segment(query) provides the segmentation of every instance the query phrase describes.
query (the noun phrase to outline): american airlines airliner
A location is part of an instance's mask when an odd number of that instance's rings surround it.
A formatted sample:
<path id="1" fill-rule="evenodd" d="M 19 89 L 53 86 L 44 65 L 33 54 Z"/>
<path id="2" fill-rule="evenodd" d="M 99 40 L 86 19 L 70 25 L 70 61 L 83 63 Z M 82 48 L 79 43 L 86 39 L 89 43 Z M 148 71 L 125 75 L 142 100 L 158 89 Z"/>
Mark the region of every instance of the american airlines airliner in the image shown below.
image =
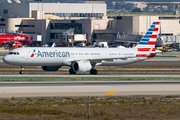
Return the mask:
<path id="1" fill-rule="evenodd" d="M 4 62 L 11 65 L 21 66 L 21 69 L 20 74 L 24 74 L 24 66 L 42 66 L 43 71 L 56 71 L 62 66 L 67 66 L 72 67 L 68 70 L 70 74 L 76 74 L 76 72 L 90 72 L 90 74 L 97 74 L 98 72 L 95 68 L 95 66 L 115 66 L 124 65 L 144 60 L 150 58 L 151 58 L 161 53 L 161 51 L 155 50 L 155 46 L 158 34 L 158 31 L 160 26 L 160 22 L 154 22 L 150 27 L 146 34 L 145 35 L 137 46 L 133 48 L 92 48 L 70 47 L 30 47 L 18 48 L 10 51 L 3 59 Z"/>

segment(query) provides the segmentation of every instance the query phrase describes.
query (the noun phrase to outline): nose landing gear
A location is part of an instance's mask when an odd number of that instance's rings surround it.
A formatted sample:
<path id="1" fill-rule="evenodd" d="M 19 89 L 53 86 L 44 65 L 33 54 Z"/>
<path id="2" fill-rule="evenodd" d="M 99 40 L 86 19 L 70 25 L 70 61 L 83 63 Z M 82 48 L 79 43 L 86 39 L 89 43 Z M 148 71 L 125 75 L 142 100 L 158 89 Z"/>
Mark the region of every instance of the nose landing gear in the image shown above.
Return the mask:
<path id="1" fill-rule="evenodd" d="M 19 72 L 20 74 L 24 74 L 24 66 L 21 66 L 21 70 Z"/>

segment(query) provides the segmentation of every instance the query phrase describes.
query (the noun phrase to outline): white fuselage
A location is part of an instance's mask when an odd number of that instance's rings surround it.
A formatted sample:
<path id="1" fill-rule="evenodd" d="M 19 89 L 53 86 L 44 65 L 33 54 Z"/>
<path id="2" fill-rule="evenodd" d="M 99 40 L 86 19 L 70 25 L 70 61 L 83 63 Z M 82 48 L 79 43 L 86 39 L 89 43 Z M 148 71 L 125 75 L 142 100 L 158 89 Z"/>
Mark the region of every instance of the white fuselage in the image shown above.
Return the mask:
<path id="1" fill-rule="evenodd" d="M 60 47 L 62 48 L 56 47 L 30 47 L 26 47 L 24 48 L 20 48 L 10 51 L 11 54 L 7 54 L 3 59 L 5 63 L 13 65 L 22 66 L 71 66 L 72 62 L 75 61 L 88 60 L 92 60 L 99 61 L 96 65 L 114 66 L 118 65 L 122 65 L 136 62 L 147 59 L 148 58 L 142 57 L 136 57 L 137 52 L 138 54 L 137 48 L 94 48 L 66 47 Z M 19 54 L 14 54 L 14 53 L 18 53 Z"/>

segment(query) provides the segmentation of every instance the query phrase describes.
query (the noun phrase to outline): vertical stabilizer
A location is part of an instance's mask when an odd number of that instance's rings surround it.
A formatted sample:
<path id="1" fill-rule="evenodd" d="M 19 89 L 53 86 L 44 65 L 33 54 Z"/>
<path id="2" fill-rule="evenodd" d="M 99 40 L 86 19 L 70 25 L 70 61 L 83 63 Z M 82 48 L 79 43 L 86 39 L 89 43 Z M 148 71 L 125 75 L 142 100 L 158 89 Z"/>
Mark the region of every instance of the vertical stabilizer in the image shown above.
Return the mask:
<path id="1" fill-rule="evenodd" d="M 157 40 L 159 28 L 160 28 L 160 22 L 154 22 L 150 27 L 148 31 L 146 32 L 145 36 L 141 39 L 140 43 L 135 47 L 139 48 L 154 48 Z"/>

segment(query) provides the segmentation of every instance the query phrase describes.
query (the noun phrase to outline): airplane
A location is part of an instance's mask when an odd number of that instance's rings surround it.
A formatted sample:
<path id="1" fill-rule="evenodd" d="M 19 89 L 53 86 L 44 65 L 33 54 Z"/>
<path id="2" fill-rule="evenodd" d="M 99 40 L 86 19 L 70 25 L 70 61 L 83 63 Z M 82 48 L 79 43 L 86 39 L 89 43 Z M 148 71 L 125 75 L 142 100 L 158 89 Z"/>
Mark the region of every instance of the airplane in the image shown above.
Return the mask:
<path id="1" fill-rule="evenodd" d="M 7 55 L 3 57 L 3 61 L 8 64 L 12 65 L 21 66 L 20 74 L 24 74 L 24 66 L 42 66 L 43 71 L 56 71 L 62 66 L 67 66 L 72 67 L 68 70 L 70 74 L 75 74 L 78 72 L 91 72 L 89 73 L 95 75 L 99 72 L 95 69 L 95 66 L 113 66 L 124 65 L 132 63 L 141 61 L 146 59 L 151 58 L 161 53 L 161 51 L 157 50 L 155 50 L 155 46 L 158 34 L 158 31 L 160 26 L 160 22 L 153 22 L 149 29 L 136 47 L 132 48 L 122 48 L 124 47 L 116 48 L 96 48 L 74 47 L 30 47 L 18 48 L 10 51 Z"/>

